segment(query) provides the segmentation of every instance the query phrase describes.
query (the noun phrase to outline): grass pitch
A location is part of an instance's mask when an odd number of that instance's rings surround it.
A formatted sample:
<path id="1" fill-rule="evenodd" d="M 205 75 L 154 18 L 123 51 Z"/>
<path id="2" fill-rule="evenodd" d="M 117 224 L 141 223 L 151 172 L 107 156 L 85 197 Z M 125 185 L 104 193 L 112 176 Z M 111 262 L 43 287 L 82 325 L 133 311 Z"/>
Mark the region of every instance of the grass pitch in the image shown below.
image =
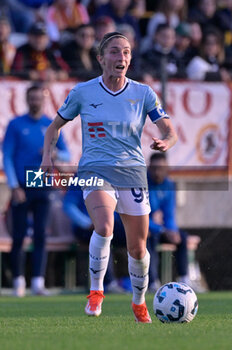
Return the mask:
<path id="1" fill-rule="evenodd" d="M 153 295 L 147 295 L 147 304 L 153 319 L 153 324 L 135 324 L 130 305 L 131 295 L 107 295 L 103 304 L 103 314 L 98 318 L 89 317 L 84 314 L 84 308 L 86 300 L 84 295 L 74 295 L 47 297 L 27 297 L 23 299 L 18 299 L 11 297 L 0 297 L 0 350 L 63 350 L 80 349 L 87 350 L 106 349 L 119 350 L 123 349 L 140 350 L 154 349 L 167 350 L 228 350 L 232 349 L 232 292 L 219 292 L 198 295 L 199 305 L 198 314 L 190 324 L 163 324 L 157 320 L 152 310 Z"/>

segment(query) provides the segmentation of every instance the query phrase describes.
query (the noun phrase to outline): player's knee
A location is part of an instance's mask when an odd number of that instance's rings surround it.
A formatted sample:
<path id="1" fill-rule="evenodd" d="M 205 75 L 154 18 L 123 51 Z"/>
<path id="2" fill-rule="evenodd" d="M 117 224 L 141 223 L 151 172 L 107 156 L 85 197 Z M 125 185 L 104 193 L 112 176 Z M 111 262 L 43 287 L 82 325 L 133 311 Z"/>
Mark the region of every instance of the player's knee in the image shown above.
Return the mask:
<path id="1" fill-rule="evenodd" d="M 97 223 L 99 224 L 95 225 L 95 231 L 100 235 L 106 237 L 111 236 L 113 232 L 113 224 L 111 222 L 105 221 L 106 222 Z"/>
<path id="2" fill-rule="evenodd" d="M 134 247 L 129 249 L 129 252 L 130 256 L 137 260 L 139 260 L 143 259 L 146 254 L 147 250 L 146 252 L 146 247 L 141 247 L 137 246 L 139 247 Z"/>

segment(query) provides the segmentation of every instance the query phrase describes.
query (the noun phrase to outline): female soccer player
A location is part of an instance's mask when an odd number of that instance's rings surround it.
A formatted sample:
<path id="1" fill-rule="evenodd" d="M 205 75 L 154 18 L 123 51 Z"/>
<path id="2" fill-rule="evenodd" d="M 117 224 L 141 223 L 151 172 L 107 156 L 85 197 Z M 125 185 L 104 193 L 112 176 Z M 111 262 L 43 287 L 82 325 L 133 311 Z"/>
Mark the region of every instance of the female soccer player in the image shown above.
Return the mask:
<path id="1" fill-rule="evenodd" d="M 154 91 L 149 86 L 130 80 L 125 76 L 131 60 L 131 49 L 128 39 L 120 33 L 113 32 L 105 35 L 100 44 L 98 59 L 103 71 L 103 75 L 87 82 L 77 84 L 69 94 L 53 122 L 47 130 L 45 137 L 43 160 L 41 166 L 44 172 L 52 171 L 51 153 L 58 137 L 60 128 L 65 124 L 80 114 L 82 122 L 83 151 L 79 166 L 84 178 L 91 174 L 104 179 L 104 188 L 83 188 L 83 194 L 87 209 L 94 225 L 94 229 L 89 246 L 89 266 L 91 282 L 90 295 L 85 310 L 87 315 L 100 316 L 103 299 L 103 281 L 108 262 L 110 250 L 110 243 L 113 236 L 114 216 L 113 214 L 115 210 L 119 212 L 126 232 L 128 256 L 128 267 L 133 291 L 132 308 L 137 322 L 152 323 L 145 302 L 145 294 L 148 284 L 148 274 L 150 257 L 146 247 L 150 207 L 146 189 L 146 179 L 145 162 L 142 154 L 140 141 L 142 130 L 147 114 L 158 127 L 162 135 L 162 139 L 153 138 L 152 149 L 164 152 L 174 145 L 177 138 L 169 117 L 163 110 Z"/>

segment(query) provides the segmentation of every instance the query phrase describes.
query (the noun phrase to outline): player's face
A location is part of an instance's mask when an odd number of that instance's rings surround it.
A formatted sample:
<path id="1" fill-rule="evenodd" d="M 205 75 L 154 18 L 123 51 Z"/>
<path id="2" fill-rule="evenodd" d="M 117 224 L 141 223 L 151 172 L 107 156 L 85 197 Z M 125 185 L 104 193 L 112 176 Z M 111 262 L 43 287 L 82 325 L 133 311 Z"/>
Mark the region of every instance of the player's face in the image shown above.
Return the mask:
<path id="1" fill-rule="evenodd" d="M 117 78 L 124 77 L 130 64 L 131 58 L 131 48 L 129 43 L 126 39 L 122 38 L 113 38 L 104 49 L 104 52 L 102 56 L 99 56 L 99 61 L 103 70 L 103 74 L 107 76 Z"/>

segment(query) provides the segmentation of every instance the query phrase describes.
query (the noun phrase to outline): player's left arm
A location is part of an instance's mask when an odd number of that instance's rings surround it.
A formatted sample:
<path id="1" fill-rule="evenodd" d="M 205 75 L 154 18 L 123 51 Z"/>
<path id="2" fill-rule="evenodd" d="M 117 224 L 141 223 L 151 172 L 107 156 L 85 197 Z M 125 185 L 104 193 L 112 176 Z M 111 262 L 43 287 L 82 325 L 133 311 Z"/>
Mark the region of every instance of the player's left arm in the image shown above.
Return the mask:
<path id="1" fill-rule="evenodd" d="M 155 150 L 160 150 L 158 151 L 164 152 L 166 151 L 174 145 L 177 141 L 177 135 L 173 126 L 170 119 L 168 118 L 162 118 L 158 120 L 157 119 L 156 124 L 160 132 L 161 132 L 162 138 L 156 138 L 154 137 L 152 138 L 154 142 L 152 143 L 150 147 Z"/>
<path id="2" fill-rule="evenodd" d="M 44 173 L 53 171 L 53 167 L 52 156 L 59 137 L 60 131 L 60 129 L 69 121 L 62 119 L 58 113 L 53 121 L 48 127 L 45 134 L 43 151 L 43 155 L 42 162 L 40 166 Z"/>

